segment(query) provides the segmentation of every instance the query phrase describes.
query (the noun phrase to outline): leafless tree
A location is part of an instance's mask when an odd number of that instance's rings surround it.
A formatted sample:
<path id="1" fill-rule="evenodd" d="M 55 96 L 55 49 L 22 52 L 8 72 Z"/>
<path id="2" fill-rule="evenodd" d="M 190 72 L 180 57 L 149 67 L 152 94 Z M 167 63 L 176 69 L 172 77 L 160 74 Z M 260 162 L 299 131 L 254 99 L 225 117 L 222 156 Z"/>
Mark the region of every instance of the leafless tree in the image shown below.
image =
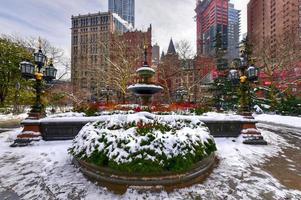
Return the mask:
<path id="1" fill-rule="evenodd" d="M 109 46 L 109 52 L 111 52 L 104 57 L 108 65 L 108 69 L 102 71 L 105 84 L 110 86 L 121 95 L 120 97 L 123 103 L 125 103 L 128 91 L 127 89 L 130 83 L 134 81 L 136 75 L 135 71 L 137 66 L 142 65 L 143 51 L 143 44 L 133 44 L 121 35 L 115 33 L 111 35 Z"/>
<path id="2" fill-rule="evenodd" d="M 276 89 L 278 84 L 290 84 L 301 81 L 301 77 L 295 77 L 293 73 L 293 69 L 295 68 L 297 63 L 301 61 L 301 42 L 296 31 L 292 30 L 286 32 L 282 36 L 278 36 L 277 38 L 272 40 L 270 37 L 264 39 L 263 45 L 254 55 L 256 59 L 256 64 L 260 65 L 262 71 L 268 79 L 271 84 L 270 87 L 271 92 L 270 93 L 272 104 L 272 106 L 275 106 L 277 101 L 277 96 Z M 280 74 L 287 74 L 283 76 Z"/>
<path id="3" fill-rule="evenodd" d="M 193 59 L 194 55 L 195 57 L 195 52 L 194 54 L 193 49 L 191 43 L 187 40 L 181 40 L 175 44 L 176 50 L 180 58 L 180 59 L 185 60 L 189 59 Z"/>

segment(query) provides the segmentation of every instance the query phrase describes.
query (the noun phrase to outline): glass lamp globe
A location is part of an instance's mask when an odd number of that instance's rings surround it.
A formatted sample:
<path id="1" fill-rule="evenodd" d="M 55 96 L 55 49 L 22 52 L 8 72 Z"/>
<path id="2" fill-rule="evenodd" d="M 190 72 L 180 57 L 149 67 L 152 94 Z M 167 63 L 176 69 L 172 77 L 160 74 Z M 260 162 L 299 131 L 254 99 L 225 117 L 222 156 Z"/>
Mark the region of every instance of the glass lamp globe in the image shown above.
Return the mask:
<path id="1" fill-rule="evenodd" d="M 46 61 L 46 57 L 43 53 L 41 49 L 40 48 L 38 52 L 34 53 L 34 60 L 37 65 L 42 66 L 44 65 Z"/>
<path id="2" fill-rule="evenodd" d="M 20 68 L 22 75 L 24 78 L 29 79 L 34 78 L 35 71 L 35 67 L 32 63 L 25 61 L 24 61 L 20 63 Z"/>
<path id="3" fill-rule="evenodd" d="M 52 61 L 50 61 L 50 63 L 46 68 L 45 66 L 44 75 L 45 80 L 49 82 L 55 79 L 56 78 L 57 70 L 53 65 Z"/>
<path id="4" fill-rule="evenodd" d="M 234 84 L 238 84 L 239 82 L 239 75 L 238 70 L 234 69 L 233 69 L 231 70 L 230 70 L 229 74 L 229 78 L 232 83 Z"/>
<path id="5" fill-rule="evenodd" d="M 255 69 L 257 68 L 253 66 L 249 66 L 247 70 L 248 79 L 251 81 L 254 81 L 258 79 L 258 69 Z"/>

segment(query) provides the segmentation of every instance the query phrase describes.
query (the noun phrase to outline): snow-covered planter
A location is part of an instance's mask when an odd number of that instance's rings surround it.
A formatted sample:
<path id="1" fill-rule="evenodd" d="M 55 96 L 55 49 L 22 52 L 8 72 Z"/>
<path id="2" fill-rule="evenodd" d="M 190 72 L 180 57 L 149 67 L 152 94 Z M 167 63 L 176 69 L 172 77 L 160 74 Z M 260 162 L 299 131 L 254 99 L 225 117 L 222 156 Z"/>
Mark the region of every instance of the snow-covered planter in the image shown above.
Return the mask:
<path id="1" fill-rule="evenodd" d="M 107 167 L 117 171 L 129 173 L 147 173 L 151 174 L 163 172 L 184 172 L 190 169 L 196 164 L 213 153 L 216 149 L 214 140 L 205 124 L 196 118 L 189 119 L 185 118 L 168 118 L 144 112 L 134 114 L 113 116 L 108 121 L 99 121 L 87 124 L 80 132 L 74 140 L 72 147 L 68 150 L 75 158 L 102 167 Z"/>

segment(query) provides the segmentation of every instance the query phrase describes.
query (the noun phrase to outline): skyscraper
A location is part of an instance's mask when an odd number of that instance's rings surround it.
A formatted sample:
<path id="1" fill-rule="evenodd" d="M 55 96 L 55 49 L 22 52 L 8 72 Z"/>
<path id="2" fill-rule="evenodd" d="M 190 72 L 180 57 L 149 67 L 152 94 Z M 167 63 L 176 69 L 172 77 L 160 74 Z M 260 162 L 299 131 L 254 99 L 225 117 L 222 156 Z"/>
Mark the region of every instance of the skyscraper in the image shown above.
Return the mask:
<path id="1" fill-rule="evenodd" d="M 109 10 L 111 12 L 116 14 L 124 20 L 130 25 L 133 27 L 135 27 L 135 0 L 108 0 Z M 128 28 L 124 26 L 124 24 L 123 23 L 119 23 L 116 28 L 117 28 L 117 30 L 121 32 L 125 32 L 128 31 Z"/>
<path id="2" fill-rule="evenodd" d="M 197 6 L 195 10 L 196 14 L 197 28 L 197 53 L 207 56 L 214 55 L 215 43 L 216 35 L 218 32 L 222 34 L 223 46 L 226 49 L 228 45 L 228 0 L 197 0 Z"/>
<path id="3" fill-rule="evenodd" d="M 158 44 L 156 43 L 157 44 L 153 45 L 152 52 L 152 63 L 156 66 L 158 66 L 160 59 L 160 48 Z"/>
<path id="4" fill-rule="evenodd" d="M 229 4 L 228 15 L 228 41 L 227 58 L 231 60 L 239 57 L 239 47 L 240 29 L 240 10 L 238 10 L 234 8 L 234 4 Z"/>
<path id="5" fill-rule="evenodd" d="M 268 38 L 271 44 L 271 48 L 274 53 L 273 57 L 276 57 L 276 50 L 278 47 L 277 41 L 284 41 L 288 37 L 287 33 L 294 33 L 295 31 L 297 37 L 301 38 L 300 29 L 301 31 L 301 1 L 297 0 L 284 0 L 280 1 L 272 0 L 251 0 L 248 4 L 248 36 L 254 48 L 254 54 L 259 53 L 258 50 L 263 49 L 264 42 Z"/>

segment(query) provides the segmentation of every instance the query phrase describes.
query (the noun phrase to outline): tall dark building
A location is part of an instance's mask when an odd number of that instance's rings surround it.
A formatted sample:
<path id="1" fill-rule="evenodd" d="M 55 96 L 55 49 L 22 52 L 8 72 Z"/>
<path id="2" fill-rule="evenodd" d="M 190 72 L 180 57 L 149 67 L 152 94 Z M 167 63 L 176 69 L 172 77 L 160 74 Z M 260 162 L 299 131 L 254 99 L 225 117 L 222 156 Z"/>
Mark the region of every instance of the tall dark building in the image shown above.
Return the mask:
<path id="1" fill-rule="evenodd" d="M 116 26 L 117 30 L 121 32 L 127 32 L 130 26 L 133 28 L 135 27 L 135 0 L 108 0 L 109 10 L 109 11 L 118 15 L 122 20 L 118 20 L 121 22 Z M 127 23 L 123 23 L 122 21 L 123 20 Z"/>
<path id="2" fill-rule="evenodd" d="M 157 66 L 159 64 L 160 58 L 160 48 L 158 44 L 156 43 L 157 44 L 153 45 L 152 50 L 152 63 Z"/>
<path id="3" fill-rule="evenodd" d="M 228 19 L 228 45 L 227 58 L 231 60 L 239 57 L 239 48 L 240 30 L 240 13 L 241 11 L 234 8 L 234 4 L 230 4 L 229 2 Z"/>
<path id="4" fill-rule="evenodd" d="M 227 49 L 228 43 L 228 0 L 198 0 L 197 5 L 195 10 L 196 14 L 197 28 L 197 53 L 207 56 L 214 56 L 216 34 L 219 32 L 222 34 L 223 43 L 223 47 Z"/>

